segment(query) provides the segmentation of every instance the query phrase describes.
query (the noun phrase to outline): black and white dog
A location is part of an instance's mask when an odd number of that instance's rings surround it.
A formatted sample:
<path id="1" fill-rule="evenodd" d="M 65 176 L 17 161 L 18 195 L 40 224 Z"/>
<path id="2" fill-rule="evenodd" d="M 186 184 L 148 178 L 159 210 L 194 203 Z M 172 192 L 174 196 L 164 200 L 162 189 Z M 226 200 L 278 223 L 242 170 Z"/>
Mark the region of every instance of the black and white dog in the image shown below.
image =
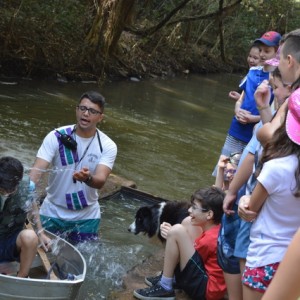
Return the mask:
<path id="1" fill-rule="evenodd" d="M 168 202 L 161 202 L 157 204 L 150 206 L 144 206 L 138 209 L 136 213 L 134 222 L 129 226 L 128 231 L 137 234 L 142 233 L 147 234 L 149 238 L 153 237 L 156 233 L 161 242 L 166 240 L 161 236 L 160 231 L 160 226 L 163 222 L 167 222 L 173 225 L 179 223 L 181 223 L 183 219 L 189 215 L 188 210 L 190 206 L 189 202 L 172 201 Z"/>

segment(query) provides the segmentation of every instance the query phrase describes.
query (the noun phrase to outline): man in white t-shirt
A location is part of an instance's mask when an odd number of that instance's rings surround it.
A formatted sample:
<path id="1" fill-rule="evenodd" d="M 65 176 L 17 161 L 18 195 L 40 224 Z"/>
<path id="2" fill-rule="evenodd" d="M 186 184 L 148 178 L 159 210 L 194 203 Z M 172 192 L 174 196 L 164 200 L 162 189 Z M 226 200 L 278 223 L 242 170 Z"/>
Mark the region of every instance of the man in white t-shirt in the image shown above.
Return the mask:
<path id="1" fill-rule="evenodd" d="M 89 91 L 82 95 L 76 108 L 76 115 L 77 123 L 73 125 L 64 126 L 50 132 L 45 138 L 39 150 L 34 164 L 30 173 L 31 180 L 37 184 L 45 170 L 52 164 L 52 171 L 49 176 L 46 196 L 40 209 L 40 215 L 43 226 L 48 230 L 65 238 L 74 243 L 90 240 L 97 240 L 100 222 L 100 209 L 97 190 L 103 186 L 112 170 L 117 153 L 117 146 L 110 138 L 95 126 L 103 120 L 105 100 L 103 96 L 97 92 L 93 91 Z"/>

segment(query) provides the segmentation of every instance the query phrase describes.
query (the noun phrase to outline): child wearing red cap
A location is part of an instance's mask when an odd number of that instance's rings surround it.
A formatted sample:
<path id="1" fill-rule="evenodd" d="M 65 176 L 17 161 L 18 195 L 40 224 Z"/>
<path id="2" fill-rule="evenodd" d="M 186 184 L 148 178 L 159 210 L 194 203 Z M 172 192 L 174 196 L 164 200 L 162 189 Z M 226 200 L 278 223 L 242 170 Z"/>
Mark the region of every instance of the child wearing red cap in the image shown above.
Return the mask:
<path id="1" fill-rule="evenodd" d="M 270 119 L 272 116 L 268 103 L 264 105 L 258 105 L 255 100 L 254 95 L 256 90 L 262 81 L 269 79 L 270 73 L 274 68 L 274 66 L 269 66 L 269 60 L 275 57 L 281 37 L 280 33 L 274 32 L 267 32 L 260 38 L 254 41 L 259 44 L 261 50 L 260 55 L 262 66 L 254 67 L 250 69 L 245 79 L 241 84 L 244 90 L 245 98 L 236 103 L 236 115 L 232 122 L 222 151 L 234 151 L 238 151 L 239 147 L 243 149 L 244 145 L 248 145 L 246 152 L 250 151 L 249 156 L 253 157 L 253 162 L 248 160 L 250 168 L 250 173 L 245 179 L 239 192 L 235 196 L 238 204 L 239 198 L 246 193 L 243 184 L 246 183 L 253 167 L 254 159 L 254 154 L 255 136 L 250 146 L 247 142 L 248 138 L 253 136 L 253 129 L 255 125 L 255 118 L 258 122 L 262 116 L 266 111 L 270 112 Z M 220 231 L 220 246 L 218 250 L 218 254 L 220 258 L 220 264 L 223 270 L 228 290 L 229 298 L 236 299 L 242 299 L 242 287 L 240 283 L 240 276 L 243 266 L 238 263 L 243 259 L 245 260 L 248 246 L 249 243 L 245 243 L 244 240 L 249 240 L 249 229 L 245 230 L 244 226 L 240 225 L 240 219 L 237 215 L 237 205 L 231 205 L 224 208 L 225 215 L 222 221 L 222 231 Z M 235 247 L 238 237 L 242 242 Z M 243 124 L 243 118 L 248 119 L 248 123 Z M 226 249 L 228 242 L 233 248 Z M 273 100 L 272 92 L 269 99 Z M 228 210 L 233 215 L 228 215 Z M 227 231 L 226 238 L 223 234 Z M 266 87 L 271 91 L 269 86 Z M 223 248 L 222 243 L 225 245 Z"/>
<path id="2" fill-rule="evenodd" d="M 266 64 L 266 61 L 275 57 L 281 37 L 280 33 L 273 31 L 265 33 L 261 38 L 255 40 L 255 43 L 258 43 L 260 48 L 260 59 L 262 65 L 250 68 L 248 73 L 239 86 L 243 91 L 244 95 L 243 99 L 237 101 L 235 105 L 235 115 L 232 120 L 224 145 L 221 152 L 221 155 L 229 156 L 231 153 L 238 152 L 242 152 L 245 147 L 252 137 L 254 125 L 260 121 L 260 117 L 259 110 L 264 108 L 262 107 L 257 107 L 254 98 L 254 94 L 257 88 L 263 80 L 269 80 L 269 73 L 274 70 L 274 67 Z M 216 167 L 212 175 L 216 176 L 217 170 Z"/>
<path id="3" fill-rule="evenodd" d="M 252 136 L 254 125 L 260 120 L 259 113 L 259 108 L 256 107 L 254 96 L 256 89 L 262 81 L 269 78 L 269 72 L 273 70 L 270 66 L 264 63 L 269 59 L 275 57 L 281 36 L 278 32 L 266 32 L 260 39 L 256 39 L 255 42 L 259 43 L 261 66 L 251 67 L 245 79 L 241 82 L 240 87 L 244 90 L 245 96 L 243 101 L 237 102 L 235 108 L 235 116 L 232 121 L 228 134 L 230 136 L 234 138 L 234 142 L 243 149 L 231 149 L 231 152 L 237 151 L 241 152 Z M 225 141 L 224 150 L 229 146 Z"/>
<path id="4" fill-rule="evenodd" d="M 286 35 L 281 49 L 279 67 L 284 83 L 292 86 L 294 91 L 288 99 L 288 111 L 285 118 L 278 122 L 277 129 L 269 142 L 265 146 L 261 160 L 263 165 L 258 178 L 258 182 L 251 196 L 243 197 L 239 205 L 239 214 L 245 221 L 253 221 L 250 234 L 250 244 L 247 255 L 246 266 L 242 277 L 243 285 L 243 300 L 261 299 L 263 293 L 267 290 L 264 300 L 297 299 L 292 295 L 299 296 L 300 289 L 295 293 L 293 279 L 298 277 L 295 273 L 295 269 L 299 269 L 299 266 L 292 266 L 289 274 L 279 274 L 275 284 L 270 285 L 270 293 L 268 287 L 273 278 L 277 273 L 277 269 L 294 235 L 300 226 L 300 185 L 299 181 L 300 163 L 300 67 L 300 30 L 298 29 Z M 291 296 L 289 298 L 290 288 L 294 288 Z M 282 270 L 287 270 L 284 266 Z"/>

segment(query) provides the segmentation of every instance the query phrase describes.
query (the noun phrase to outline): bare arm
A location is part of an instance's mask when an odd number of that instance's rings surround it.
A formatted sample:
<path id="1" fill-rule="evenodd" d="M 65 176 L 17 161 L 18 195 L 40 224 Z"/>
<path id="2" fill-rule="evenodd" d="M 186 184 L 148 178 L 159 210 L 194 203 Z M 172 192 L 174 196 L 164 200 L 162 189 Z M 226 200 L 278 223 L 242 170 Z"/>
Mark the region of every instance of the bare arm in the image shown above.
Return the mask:
<path id="1" fill-rule="evenodd" d="M 221 155 L 218 163 L 217 176 L 216 174 L 215 186 L 221 189 L 224 189 L 224 170 L 226 165 L 226 161 L 228 158 L 227 156 L 223 155 Z"/>
<path id="2" fill-rule="evenodd" d="M 295 235 L 291 243 L 288 248 L 286 253 L 278 269 L 267 290 L 263 296 L 261 300 L 283 300 L 281 299 L 290 300 L 294 300 L 299 298 L 300 292 L 299 277 L 300 279 L 300 228 Z"/>
<path id="3" fill-rule="evenodd" d="M 29 176 L 30 176 L 30 180 L 32 180 L 36 185 L 40 180 L 42 175 L 44 170 L 45 170 L 49 167 L 50 163 L 45 160 L 40 158 L 36 158 L 36 159 L 32 168 L 31 168 Z"/>
<path id="4" fill-rule="evenodd" d="M 241 108 L 241 106 L 244 100 L 245 95 L 244 91 L 243 91 L 238 101 L 236 101 L 235 108 L 235 115 L 237 120 L 242 124 L 252 123 L 256 123 L 260 121 L 260 116 L 254 115 L 251 114 L 251 112 Z"/>
<path id="5" fill-rule="evenodd" d="M 233 100 L 238 101 L 241 95 L 241 94 L 235 91 L 230 91 L 228 96 Z"/>
<path id="6" fill-rule="evenodd" d="M 239 113 L 240 119 L 240 123 L 246 124 L 251 123 L 255 123 L 259 122 L 261 118 L 260 115 L 254 115 L 249 112 L 242 109 L 241 109 Z"/>
<path id="7" fill-rule="evenodd" d="M 160 230 L 161 236 L 165 239 L 166 239 L 169 231 L 172 227 L 172 225 L 170 223 L 164 222 L 160 225 Z"/>
<path id="8" fill-rule="evenodd" d="M 235 110 L 234 108 L 235 114 L 237 114 L 243 102 L 245 94 L 244 91 L 240 94 L 240 95 L 239 99 L 236 101 L 235 106 Z"/>
<path id="9" fill-rule="evenodd" d="M 264 124 L 272 119 L 272 113 L 270 105 L 269 105 L 271 97 L 271 92 L 268 80 L 264 80 L 257 88 L 255 92 L 254 96 L 258 110 L 259 110 L 260 116 L 263 123 Z"/>
<path id="10" fill-rule="evenodd" d="M 234 213 L 231 209 L 231 207 L 234 201 L 239 190 L 247 181 L 252 173 L 253 167 L 253 166 L 255 159 L 254 155 L 250 153 L 248 153 L 242 163 L 239 167 L 232 181 L 229 186 L 229 188 L 225 197 L 223 204 L 223 208 L 224 212 L 228 215 Z"/>
<path id="11" fill-rule="evenodd" d="M 111 169 L 104 165 L 99 165 L 97 166 L 94 174 L 92 174 L 88 168 L 84 167 L 79 171 L 74 173 L 73 176 L 74 179 L 80 181 L 84 182 L 89 186 L 93 188 L 99 189 L 102 188 L 111 172 Z"/>
<path id="12" fill-rule="evenodd" d="M 278 111 L 276 115 L 271 121 L 264 124 L 257 132 L 257 137 L 260 142 L 263 146 L 265 146 L 267 142 L 271 139 L 274 133 L 281 125 L 284 122 L 287 108 L 287 104 L 288 102 L 287 99 L 278 110 Z"/>
<path id="13" fill-rule="evenodd" d="M 41 245 L 45 251 L 48 251 L 51 247 L 51 239 L 44 233 L 44 229 L 42 226 L 40 219 L 39 210 L 36 201 L 33 201 L 32 205 L 32 209 L 29 215 L 29 218 L 31 221 L 36 233 L 37 234 Z"/>
<path id="14" fill-rule="evenodd" d="M 258 213 L 268 196 L 268 193 L 262 184 L 258 182 L 251 196 L 244 196 L 241 200 L 239 204 L 239 206 L 238 213 L 241 218 L 248 222 L 253 221 L 256 217 Z"/>
<path id="15" fill-rule="evenodd" d="M 261 208 L 265 201 L 269 195 L 267 191 L 264 187 L 260 182 L 257 182 L 256 186 L 253 191 L 249 204 L 249 208 L 253 211 L 258 212 Z"/>

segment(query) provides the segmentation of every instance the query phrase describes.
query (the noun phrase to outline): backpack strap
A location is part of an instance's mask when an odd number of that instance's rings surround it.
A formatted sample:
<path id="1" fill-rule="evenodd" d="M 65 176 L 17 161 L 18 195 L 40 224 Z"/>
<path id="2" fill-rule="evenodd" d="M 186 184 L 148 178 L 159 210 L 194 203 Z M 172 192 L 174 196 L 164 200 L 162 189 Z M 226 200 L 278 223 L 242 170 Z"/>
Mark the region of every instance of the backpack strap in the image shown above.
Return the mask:
<path id="1" fill-rule="evenodd" d="M 102 143 L 101 142 L 100 135 L 98 129 L 96 129 L 97 131 L 97 137 L 100 149 L 101 154 L 103 151 Z"/>

